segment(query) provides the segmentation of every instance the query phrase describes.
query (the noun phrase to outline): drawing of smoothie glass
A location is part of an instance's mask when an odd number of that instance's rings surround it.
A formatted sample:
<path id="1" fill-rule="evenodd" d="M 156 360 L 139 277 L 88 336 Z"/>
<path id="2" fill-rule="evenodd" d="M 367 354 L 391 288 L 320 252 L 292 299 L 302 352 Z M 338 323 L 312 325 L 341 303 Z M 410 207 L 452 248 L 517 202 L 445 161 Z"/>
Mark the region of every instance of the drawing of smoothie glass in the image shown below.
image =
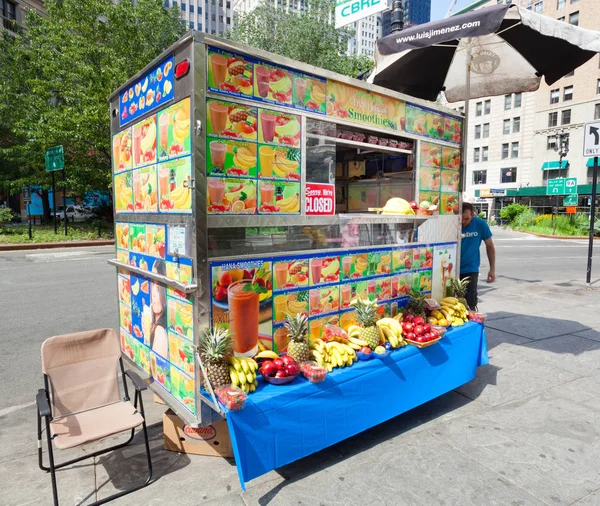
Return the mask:
<path id="1" fill-rule="evenodd" d="M 229 324 L 233 342 L 233 348 L 235 356 L 254 356 L 258 349 L 259 304 L 260 306 L 259 294 L 252 290 L 244 290 L 245 286 L 252 281 L 248 280 L 242 280 L 237 282 L 232 283 L 228 288 Z"/>
<path id="2" fill-rule="evenodd" d="M 269 87 L 270 73 L 269 69 L 263 66 L 257 65 L 255 67 L 256 79 L 259 97 L 266 98 L 269 92 Z"/>

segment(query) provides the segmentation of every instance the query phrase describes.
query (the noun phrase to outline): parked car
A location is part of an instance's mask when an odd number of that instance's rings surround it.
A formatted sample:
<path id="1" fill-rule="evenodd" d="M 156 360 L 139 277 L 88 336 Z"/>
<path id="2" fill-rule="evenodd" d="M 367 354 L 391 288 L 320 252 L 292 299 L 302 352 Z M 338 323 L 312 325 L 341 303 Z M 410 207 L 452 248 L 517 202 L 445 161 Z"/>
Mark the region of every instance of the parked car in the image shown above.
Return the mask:
<path id="1" fill-rule="evenodd" d="M 66 205 L 66 211 L 67 219 L 70 221 L 85 221 L 85 220 L 93 217 L 94 213 L 90 209 L 77 205 Z M 57 206 L 56 218 L 62 222 L 65 218 L 65 206 Z"/>

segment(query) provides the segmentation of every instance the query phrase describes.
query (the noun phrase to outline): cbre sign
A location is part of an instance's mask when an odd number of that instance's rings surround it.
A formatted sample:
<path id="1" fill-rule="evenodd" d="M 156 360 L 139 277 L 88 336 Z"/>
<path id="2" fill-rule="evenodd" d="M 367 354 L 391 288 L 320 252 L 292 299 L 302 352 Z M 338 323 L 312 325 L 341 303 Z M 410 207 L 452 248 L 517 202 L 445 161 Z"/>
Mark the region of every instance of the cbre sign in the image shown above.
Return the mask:
<path id="1" fill-rule="evenodd" d="M 335 15 L 335 27 L 340 28 L 366 17 L 383 11 L 389 8 L 387 1 L 381 0 L 336 0 Z"/>

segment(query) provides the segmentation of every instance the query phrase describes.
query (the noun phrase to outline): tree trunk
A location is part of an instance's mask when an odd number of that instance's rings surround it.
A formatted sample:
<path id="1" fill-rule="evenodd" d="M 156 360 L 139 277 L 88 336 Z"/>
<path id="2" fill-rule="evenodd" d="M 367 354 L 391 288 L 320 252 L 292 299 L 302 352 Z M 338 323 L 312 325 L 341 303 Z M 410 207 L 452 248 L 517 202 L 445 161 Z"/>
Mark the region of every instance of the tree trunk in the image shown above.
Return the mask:
<path id="1" fill-rule="evenodd" d="M 50 204 L 49 197 L 49 192 L 47 189 L 43 189 L 42 192 L 42 197 L 43 217 L 43 221 L 47 223 L 50 223 L 52 219 L 51 214 Z"/>

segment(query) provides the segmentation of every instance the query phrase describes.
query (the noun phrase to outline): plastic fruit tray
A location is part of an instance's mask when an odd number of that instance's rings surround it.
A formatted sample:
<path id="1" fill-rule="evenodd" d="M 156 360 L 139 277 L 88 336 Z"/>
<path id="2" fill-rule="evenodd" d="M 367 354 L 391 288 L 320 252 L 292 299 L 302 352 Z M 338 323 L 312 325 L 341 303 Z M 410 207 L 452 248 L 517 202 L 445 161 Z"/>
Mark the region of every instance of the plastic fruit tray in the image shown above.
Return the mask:
<path id="1" fill-rule="evenodd" d="M 437 339 L 422 343 L 406 339 L 406 341 L 410 344 L 415 346 L 419 348 L 425 348 L 433 345 L 440 341 L 441 337 L 438 337 Z"/>

